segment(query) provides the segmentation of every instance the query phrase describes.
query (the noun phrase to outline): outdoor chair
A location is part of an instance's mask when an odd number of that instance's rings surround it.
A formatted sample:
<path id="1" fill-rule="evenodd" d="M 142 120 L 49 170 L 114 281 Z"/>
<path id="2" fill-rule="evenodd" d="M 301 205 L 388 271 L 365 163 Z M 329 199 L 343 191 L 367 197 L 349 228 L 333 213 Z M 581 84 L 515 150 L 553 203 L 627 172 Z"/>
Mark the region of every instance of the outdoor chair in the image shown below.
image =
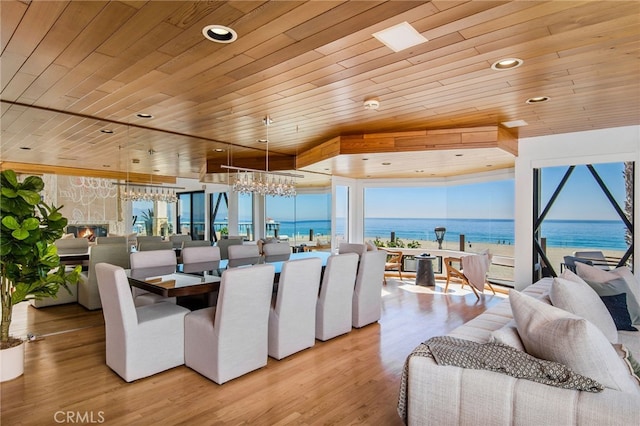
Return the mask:
<path id="1" fill-rule="evenodd" d="M 447 293 L 450 281 L 457 281 L 461 283 L 461 288 L 468 284 L 477 298 L 480 299 L 480 293 L 484 293 L 484 288 L 487 287 L 495 294 L 495 290 L 490 282 L 487 281 L 487 274 L 491 262 L 488 254 L 473 254 L 459 257 L 448 257 L 443 259 L 447 274 L 447 278 L 444 292 Z M 455 268 L 452 263 L 459 262 L 460 269 Z"/>
<path id="2" fill-rule="evenodd" d="M 184 364 L 184 319 L 189 310 L 171 303 L 160 303 L 139 307 L 135 306 L 124 269 L 118 266 L 99 262 L 95 267 L 99 292 L 102 303 L 105 326 L 106 364 L 128 383 Z"/>
<path id="3" fill-rule="evenodd" d="M 385 249 L 384 252 L 386 252 L 386 258 L 384 270 L 385 272 L 390 271 L 398 273 L 400 281 L 402 278 L 402 272 L 404 255 L 402 251 L 391 250 Z M 384 275 L 384 283 L 386 286 L 386 273 Z"/>
<path id="4" fill-rule="evenodd" d="M 292 354 L 315 345 L 315 310 L 320 283 L 322 266 L 322 261 L 318 257 L 284 262 L 282 267 L 276 296 L 271 308 L 269 318 L 269 356 L 279 360 Z"/>
<path id="5" fill-rule="evenodd" d="M 194 311 L 186 316 L 184 325 L 185 333 L 185 365 L 219 384 L 223 383 L 267 365 L 268 356 L 268 331 L 270 303 L 273 289 L 274 271 L 273 265 L 259 265 L 251 268 L 237 268 L 225 270 L 222 276 L 217 306 Z"/>

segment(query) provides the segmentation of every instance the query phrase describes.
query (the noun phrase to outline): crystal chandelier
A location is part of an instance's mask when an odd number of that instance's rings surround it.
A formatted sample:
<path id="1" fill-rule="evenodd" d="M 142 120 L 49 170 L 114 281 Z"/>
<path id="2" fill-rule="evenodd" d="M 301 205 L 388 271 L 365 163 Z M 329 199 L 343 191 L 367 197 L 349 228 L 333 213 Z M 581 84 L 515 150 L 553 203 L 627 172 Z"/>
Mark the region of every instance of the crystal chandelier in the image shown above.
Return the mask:
<path id="1" fill-rule="evenodd" d="M 275 196 L 292 197 L 296 196 L 295 178 L 303 178 L 304 176 L 296 174 L 269 171 L 269 135 L 268 131 L 269 127 L 273 122 L 268 115 L 263 120 L 267 133 L 267 137 L 265 141 L 267 145 L 266 150 L 266 166 L 265 170 L 260 170 L 223 165 L 220 167 L 232 170 L 236 170 L 236 174 L 234 182 L 232 186 L 232 190 L 241 194 L 256 194 L 264 196 Z"/>
<path id="2" fill-rule="evenodd" d="M 178 198 L 176 194 L 176 189 L 181 189 L 176 187 L 167 187 L 152 185 L 133 185 L 126 183 L 121 185 L 126 185 L 126 188 L 121 193 L 120 198 L 124 201 L 160 201 L 172 203 L 177 202 Z"/>

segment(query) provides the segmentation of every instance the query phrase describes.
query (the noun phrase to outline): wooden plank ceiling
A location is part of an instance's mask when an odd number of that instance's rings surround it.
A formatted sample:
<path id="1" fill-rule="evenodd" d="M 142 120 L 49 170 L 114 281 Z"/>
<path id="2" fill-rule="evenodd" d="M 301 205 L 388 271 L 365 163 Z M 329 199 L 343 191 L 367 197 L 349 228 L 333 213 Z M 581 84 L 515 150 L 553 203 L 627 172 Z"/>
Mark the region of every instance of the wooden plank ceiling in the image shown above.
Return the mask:
<path id="1" fill-rule="evenodd" d="M 209 173 L 221 164 L 237 165 L 249 160 L 265 162 L 267 148 L 272 165 L 289 168 L 335 138 L 345 141 L 361 138 L 360 151 L 346 150 L 298 168 L 306 174 L 306 185 L 326 184 L 328 176 L 406 178 L 421 176 L 446 176 L 514 166 L 513 150 L 497 143 L 488 146 L 466 143 L 408 152 L 372 144 L 377 135 L 409 135 L 436 131 L 460 133 L 461 129 L 491 127 L 493 132 L 506 132 L 503 122 L 523 119 L 528 125 L 507 130 L 513 139 L 620 126 L 640 124 L 640 1 L 561 1 L 224 1 L 202 2 L 170 1 L 4 1 L 0 1 L 1 29 L 1 160 L 5 166 L 80 168 L 82 173 L 112 176 L 125 172 L 156 175 L 158 180 L 179 176 L 219 182 L 221 174 Z M 429 41 L 395 53 L 371 34 L 406 21 Z M 204 39 L 202 27 L 211 24 L 225 25 L 237 31 L 238 40 L 226 45 Z M 490 69 L 495 60 L 515 57 L 525 61 L 518 69 L 498 71 Z M 366 110 L 362 103 L 373 97 L 381 102 L 378 110 Z M 524 102 L 535 96 L 548 96 L 549 102 L 531 105 Z M 261 121 L 267 114 L 275 122 L 267 128 Z M 152 119 L 137 118 L 138 113 L 152 114 Z"/>

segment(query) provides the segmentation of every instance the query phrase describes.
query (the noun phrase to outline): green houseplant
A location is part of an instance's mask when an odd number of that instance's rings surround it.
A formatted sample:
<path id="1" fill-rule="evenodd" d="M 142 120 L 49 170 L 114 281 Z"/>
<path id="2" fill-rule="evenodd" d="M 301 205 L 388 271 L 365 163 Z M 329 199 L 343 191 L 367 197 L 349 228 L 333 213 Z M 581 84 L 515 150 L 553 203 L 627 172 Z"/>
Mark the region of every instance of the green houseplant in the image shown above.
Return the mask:
<path id="1" fill-rule="evenodd" d="M 77 284 L 80 275 L 81 267 L 77 267 L 72 271 L 67 271 L 61 264 L 54 241 L 62 236 L 67 220 L 59 211 L 61 207 L 52 207 L 42 201 L 40 193 L 44 187 L 42 179 L 36 176 L 30 176 L 20 182 L 13 170 L 1 171 L 0 178 L 0 267 L 2 317 L 0 325 L 0 348 L 4 350 L 22 344 L 21 340 L 10 336 L 9 331 L 13 306 L 25 300 L 55 297 L 61 285 L 69 292 L 68 284 Z"/>

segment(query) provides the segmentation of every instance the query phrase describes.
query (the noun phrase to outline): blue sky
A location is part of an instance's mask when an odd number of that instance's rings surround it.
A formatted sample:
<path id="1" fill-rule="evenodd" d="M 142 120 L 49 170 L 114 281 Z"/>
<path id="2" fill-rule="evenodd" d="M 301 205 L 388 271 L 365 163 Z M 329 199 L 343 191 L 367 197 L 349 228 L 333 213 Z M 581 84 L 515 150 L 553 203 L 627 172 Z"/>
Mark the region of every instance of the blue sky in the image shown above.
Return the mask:
<path id="1" fill-rule="evenodd" d="M 481 218 L 512 219 L 514 214 L 514 180 L 499 181 L 443 187 L 375 188 L 368 188 L 365 193 L 365 209 L 367 217 L 436 218 Z M 618 220 L 617 215 L 585 166 L 577 166 L 564 189 L 549 213 L 548 219 L 599 220 Z M 277 220 L 294 220 L 294 212 L 298 220 L 329 219 L 329 213 L 326 206 L 327 200 L 326 196 L 316 195 L 298 195 L 294 206 L 293 199 L 269 199 L 267 209 L 268 215 Z M 596 169 L 617 200 L 624 200 L 625 192 L 622 176 L 623 163 L 597 164 Z M 566 171 L 567 167 L 543 168 L 542 198 L 543 204 L 547 202 Z"/>

